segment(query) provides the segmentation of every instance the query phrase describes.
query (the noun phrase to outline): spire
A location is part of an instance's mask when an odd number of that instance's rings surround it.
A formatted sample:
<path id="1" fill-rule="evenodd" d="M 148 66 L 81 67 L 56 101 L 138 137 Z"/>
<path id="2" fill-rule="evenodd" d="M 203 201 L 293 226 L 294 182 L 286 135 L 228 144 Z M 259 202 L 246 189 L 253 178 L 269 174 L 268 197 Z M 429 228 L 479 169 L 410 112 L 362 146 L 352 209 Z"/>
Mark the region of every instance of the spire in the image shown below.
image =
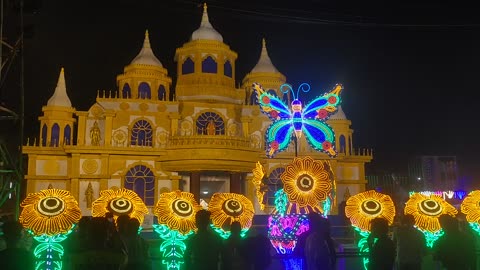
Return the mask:
<path id="1" fill-rule="evenodd" d="M 71 101 L 70 101 L 66 92 L 66 86 L 64 73 L 64 69 L 62 66 L 60 73 L 56 88 L 55 89 L 54 93 L 50 98 L 47 103 L 48 106 L 56 106 L 71 107 Z"/>
<path id="2" fill-rule="evenodd" d="M 158 59 L 154 54 L 151 48 L 148 30 L 145 31 L 145 36 L 143 46 L 141 50 L 138 55 L 134 58 L 131 64 L 139 64 L 156 66 L 163 67 L 161 63 Z"/>
<path id="3" fill-rule="evenodd" d="M 339 106 L 337 112 L 330 117 L 329 119 L 332 120 L 347 120 L 347 118 L 341 106 Z"/>
<path id="4" fill-rule="evenodd" d="M 191 40 L 214 40 L 218 41 L 223 42 L 223 38 L 213 27 L 210 23 L 209 20 L 207 8 L 207 4 L 205 2 L 203 5 L 203 13 L 200 27 L 195 31 L 192 33 Z"/>
<path id="5" fill-rule="evenodd" d="M 272 63 L 267 51 L 265 39 L 263 37 L 262 42 L 262 49 L 259 60 L 255 67 L 252 69 L 251 73 L 262 72 L 274 73 L 278 73 L 279 72 Z"/>

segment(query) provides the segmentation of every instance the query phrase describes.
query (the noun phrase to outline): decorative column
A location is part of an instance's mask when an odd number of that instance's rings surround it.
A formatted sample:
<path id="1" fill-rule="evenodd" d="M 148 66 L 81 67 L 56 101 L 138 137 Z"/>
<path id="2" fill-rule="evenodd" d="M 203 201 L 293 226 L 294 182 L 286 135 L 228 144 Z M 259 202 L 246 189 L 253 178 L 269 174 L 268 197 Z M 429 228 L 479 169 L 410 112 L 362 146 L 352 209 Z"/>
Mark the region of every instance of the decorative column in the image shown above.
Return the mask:
<path id="1" fill-rule="evenodd" d="M 109 110 L 105 112 L 105 120 L 104 139 L 104 145 L 106 146 L 110 146 L 111 144 L 111 139 L 113 122 L 113 118 L 115 115 L 115 113 L 113 111 Z"/>
<path id="2" fill-rule="evenodd" d="M 241 119 L 243 134 L 244 137 L 248 138 L 250 134 L 249 126 L 252 121 L 252 118 L 248 116 L 242 116 Z"/>
<path id="3" fill-rule="evenodd" d="M 76 113 L 78 117 L 77 137 L 77 145 L 81 146 L 86 144 L 85 143 L 86 123 L 86 117 L 88 116 L 88 112 L 83 112 L 77 111 Z"/>
<path id="4" fill-rule="evenodd" d="M 242 186 L 241 177 L 241 173 L 237 172 L 231 172 L 230 175 L 230 193 L 233 193 L 242 194 Z"/>
<path id="5" fill-rule="evenodd" d="M 173 112 L 169 114 L 169 117 L 171 121 L 171 129 L 170 136 L 175 136 L 177 135 L 179 114 L 177 112 Z"/>
<path id="6" fill-rule="evenodd" d="M 172 175 L 171 177 L 170 175 L 171 185 L 171 189 L 172 191 L 179 190 L 180 188 L 179 184 L 181 179 L 181 176 L 177 175 Z"/>
<path id="7" fill-rule="evenodd" d="M 194 171 L 190 173 L 190 193 L 194 194 L 194 197 L 197 202 L 199 202 L 200 198 L 200 171 Z"/>

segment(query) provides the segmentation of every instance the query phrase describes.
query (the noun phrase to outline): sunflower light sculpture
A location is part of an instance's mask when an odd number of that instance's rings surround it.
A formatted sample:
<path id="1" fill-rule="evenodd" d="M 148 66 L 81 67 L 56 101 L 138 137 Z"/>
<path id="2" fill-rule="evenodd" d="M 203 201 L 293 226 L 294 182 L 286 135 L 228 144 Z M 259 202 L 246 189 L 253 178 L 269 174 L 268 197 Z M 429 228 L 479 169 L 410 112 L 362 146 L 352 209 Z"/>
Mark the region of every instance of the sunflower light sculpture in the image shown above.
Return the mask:
<path id="1" fill-rule="evenodd" d="M 203 208 L 196 202 L 192 193 L 178 191 L 174 191 L 160 194 L 160 197 L 154 209 L 154 213 L 158 220 L 158 224 L 153 225 L 154 229 L 160 237 L 164 240 L 160 246 L 160 250 L 163 255 L 162 264 L 166 265 L 166 269 L 171 270 L 178 270 L 184 262 L 183 257 L 186 248 L 185 241 L 193 232 L 196 229 L 195 218 L 196 213 Z"/>
<path id="2" fill-rule="evenodd" d="M 104 190 L 100 192 L 100 197 L 93 202 L 92 203 L 92 217 L 104 217 L 108 213 L 112 213 L 116 222 L 118 216 L 123 215 L 127 215 L 131 218 L 135 218 L 139 221 L 140 225 L 143 223 L 144 217 L 148 213 L 148 209 L 142 199 L 133 191 L 128 189 L 122 188 L 123 189 L 111 190 L 113 189 Z"/>
<path id="3" fill-rule="evenodd" d="M 20 205 L 23 209 L 18 220 L 28 231 L 38 243 L 34 250 L 34 255 L 36 259 L 35 269 L 56 270 L 62 269 L 62 258 L 64 254 L 64 250 L 61 242 L 66 239 L 81 218 L 81 211 L 75 198 L 67 190 L 53 189 L 42 190 L 37 193 L 29 193 Z"/>
<path id="4" fill-rule="evenodd" d="M 415 227 L 425 235 L 427 246 L 432 247 L 435 241 L 444 233 L 439 222 L 439 216 L 446 214 L 455 217 L 458 212 L 455 208 L 441 197 L 433 194 L 428 196 L 420 193 L 413 193 L 406 203 L 404 211 L 405 214 L 413 215 L 415 222 Z"/>
<path id="5" fill-rule="evenodd" d="M 238 221 L 241 226 L 241 236 L 244 237 L 250 228 L 252 224 L 253 217 L 255 213 L 253 205 L 249 199 L 243 195 L 234 193 L 214 193 L 207 208 L 211 213 L 211 218 L 212 222 L 211 226 L 222 238 L 226 239 L 231 235 L 230 226 L 234 221 Z"/>
<path id="6" fill-rule="evenodd" d="M 309 222 L 306 214 L 313 212 L 321 214 L 326 218 L 328 214 L 334 197 L 334 188 L 333 173 L 328 161 L 317 161 L 310 157 L 298 158 L 298 157 L 285 167 L 285 171 L 280 177 L 282 181 L 284 188 L 279 190 L 275 193 L 275 208 L 268 221 L 268 236 L 272 245 L 276 250 L 278 254 L 288 254 L 292 253 L 296 246 L 297 240 L 299 236 L 309 230 Z"/>
<path id="7" fill-rule="evenodd" d="M 466 219 L 469 223 L 472 229 L 480 235 L 480 190 L 476 190 L 471 192 L 470 192 L 466 198 L 463 201 L 461 205 L 461 212 L 465 214 L 466 215 Z"/>
<path id="8" fill-rule="evenodd" d="M 349 218 L 354 228 L 360 236 L 360 240 L 357 244 L 360 252 L 369 252 L 367 240 L 371 231 L 371 221 L 376 218 L 383 218 L 387 220 L 389 225 L 393 223 L 395 215 L 395 206 L 390 196 L 377 192 L 374 190 L 369 190 L 352 196 L 347 200 L 345 210 L 346 217 Z M 369 260 L 367 258 L 363 258 L 364 268 L 367 269 Z"/>

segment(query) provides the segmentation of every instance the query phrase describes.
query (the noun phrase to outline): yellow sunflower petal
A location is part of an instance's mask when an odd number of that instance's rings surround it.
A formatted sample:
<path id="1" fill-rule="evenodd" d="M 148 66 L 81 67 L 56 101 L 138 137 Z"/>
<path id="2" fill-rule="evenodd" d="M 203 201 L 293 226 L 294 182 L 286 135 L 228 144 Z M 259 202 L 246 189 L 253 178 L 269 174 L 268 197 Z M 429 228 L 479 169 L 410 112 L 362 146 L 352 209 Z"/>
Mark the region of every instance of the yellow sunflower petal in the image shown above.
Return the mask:
<path id="1" fill-rule="evenodd" d="M 470 192 L 466 198 L 463 201 L 461 205 L 461 212 L 465 214 L 466 215 L 466 219 L 469 223 L 470 222 L 480 223 L 480 190 L 477 190 Z"/>
<path id="2" fill-rule="evenodd" d="M 30 230 L 36 235 L 44 235 L 42 234 L 53 235 L 60 234 L 68 232 L 72 227 L 76 223 L 81 219 L 81 211 L 74 197 L 67 190 L 51 189 L 43 190 L 36 193 L 30 193 L 21 204 L 23 208 L 18 221 L 26 228 Z"/>
<path id="3" fill-rule="evenodd" d="M 299 208 L 305 208 L 304 211 L 308 209 L 321 209 L 316 206 L 327 198 L 332 191 L 332 177 L 333 173 L 328 162 L 322 161 L 317 161 L 310 157 L 305 157 L 303 158 L 296 158 L 289 164 L 285 168 L 285 172 L 280 176 L 284 185 L 284 190 L 287 195 L 289 202 L 297 204 Z"/>
<path id="4" fill-rule="evenodd" d="M 128 189 L 122 188 L 123 189 L 114 190 L 110 189 L 108 190 L 104 190 L 100 192 L 100 197 L 92 203 L 92 216 L 97 217 L 102 217 L 109 212 L 113 214 L 115 221 L 120 215 L 125 214 L 132 218 L 136 218 L 142 225 L 144 217 L 148 213 L 148 209 L 140 197 L 133 191 Z"/>
<path id="5" fill-rule="evenodd" d="M 390 197 L 390 196 L 377 192 L 374 190 L 369 190 L 350 197 L 346 202 L 345 213 L 348 218 L 350 218 L 352 224 L 364 231 L 370 231 L 370 223 L 373 219 L 379 217 L 384 218 L 392 225 L 395 214 L 395 209 L 394 204 Z"/>
<path id="6" fill-rule="evenodd" d="M 415 220 L 415 225 L 420 229 L 424 231 L 428 231 L 433 232 L 439 231 L 441 228 L 438 218 L 445 213 L 454 217 L 457 213 L 456 209 L 442 198 L 435 195 L 427 196 L 420 193 L 414 193 L 409 199 L 406 204 L 404 210 L 404 214 L 409 214 L 413 216 Z"/>
<path id="7" fill-rule="evenodd" d="M 211 215 L 212 222 L 215 227 L 222 228 L 229 227 L 234 220 L 238 220 L 240 223 L 242 228 L 249 228 L 254 215 L 254 210 L 252 202 L 247 198 L 243 195 L 234 193 L 215 193 L 212 197 L 209 204 L 209 210 L 212 214 Z"/>
<path id="8" fill-rule="evenodd" d="M 195 221 L 195 214 L 203 208 L 196 202 L 192 193 L 184 192 L 178 190 L 167 193 L 162 193 L 154 209 L 154 214 L 157 216 L 159 224 L 163 224 L 167 226 L 172 230 L 176 230 L 185 235 L 196 228 Z"/>

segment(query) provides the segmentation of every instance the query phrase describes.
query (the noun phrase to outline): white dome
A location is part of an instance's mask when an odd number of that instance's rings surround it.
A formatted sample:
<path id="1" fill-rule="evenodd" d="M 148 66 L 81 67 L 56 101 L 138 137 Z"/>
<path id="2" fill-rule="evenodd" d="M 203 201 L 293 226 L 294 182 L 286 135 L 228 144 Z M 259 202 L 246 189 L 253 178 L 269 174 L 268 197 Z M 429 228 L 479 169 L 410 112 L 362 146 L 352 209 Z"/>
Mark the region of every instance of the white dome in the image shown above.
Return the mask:
<path id="1" fill-rule="evenodd" d="M 204 2 L 204 7 L 202 19 L 200 27 L 192 33 L 191 40 L 214 40 L 218 41 L 223 42 L 223 38 L 220 33 L 217 32 L 210 23 L 209 21 L 207 9 L 207 6 Z"/>
<path id="2" fill-rule="evenodd" d="M 145 33 L 145 37 L 142 49 L 141 50 L 138 55 L 134 58 L 131 64 L 139 64 L 155 66 L 163 67 L 161 63 L 158 58 L 154 55 L 150 44 L 148 30 Z"/>
<path id="3" fill-rule="evenodd" d="M 347 120 L 347 118 L 341 106 L 339 106 L 337 112 L 330 117 L 329 119 L 332 120 Z"/>
<path id="4" fill-rule="evenodd" d="M 277 73 L 279 72 L 276 68 L 272 63 L 267 51 L 265 39 L 263 39 L 262 42 L 262 49 L 260 57 L 258 62 L 254 68 L 252 69 L 251 73 L 263 72 L 272 73 Z"/>
<path id="5" fill-rule="evenodd" d="M 62 67 L 61 69 L 58 81 L 54 93 L 50 98 L 47 103 L 47 106 L 54 106 L 71 107 L 71 102 L 66 92 L 66 86 L 64 73 L 64 69 Z"/>

